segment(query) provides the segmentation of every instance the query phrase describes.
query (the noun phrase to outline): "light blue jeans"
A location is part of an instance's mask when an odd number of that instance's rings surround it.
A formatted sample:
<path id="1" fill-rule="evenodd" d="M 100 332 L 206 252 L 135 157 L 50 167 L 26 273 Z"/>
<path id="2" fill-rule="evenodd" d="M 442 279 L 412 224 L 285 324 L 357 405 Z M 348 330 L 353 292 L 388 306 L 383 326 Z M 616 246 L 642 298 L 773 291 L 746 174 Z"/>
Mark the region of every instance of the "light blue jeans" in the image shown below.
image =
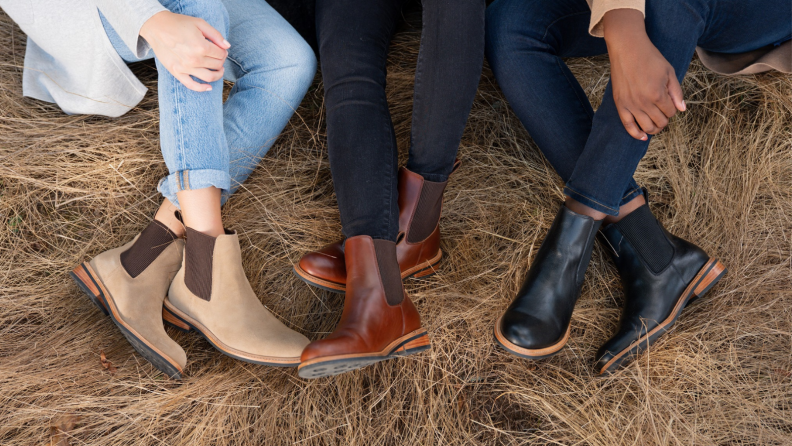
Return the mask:
<path id="1" fill-rule="evenodd" d="M 223 190 L 223 202 L 242 184 L 272 145 L 293 114 L 313 80 L 316 69 L 316 58 L 310 46 L 278 13 L 263 0 L 160 0 L 161 4 L 172 12 L 203 19 L 220 32 L 231 44 L 225 66 L 224 78 L 235 83 L 224 105 L 222 100 L 223 80 L 213 82 L 211 92 L 197 92 L 187 89 L 157 61 L 161 151 L 170 174 L 161 180 L 158 187 L 163 196 L 178 206 L 176 192 L 213 186 Z M 136 58 L 102 16 L 105 29 L 118 54 L 129 63 L 154 57 L 153 53 L 142 59 Z"/>

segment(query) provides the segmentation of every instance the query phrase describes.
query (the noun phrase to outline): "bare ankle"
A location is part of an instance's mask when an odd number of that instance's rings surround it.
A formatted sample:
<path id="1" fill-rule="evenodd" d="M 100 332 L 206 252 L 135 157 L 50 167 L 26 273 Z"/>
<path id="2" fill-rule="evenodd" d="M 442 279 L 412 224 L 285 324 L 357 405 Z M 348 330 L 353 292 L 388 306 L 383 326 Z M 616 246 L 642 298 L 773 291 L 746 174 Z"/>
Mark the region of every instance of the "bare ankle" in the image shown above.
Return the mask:
<path id="1" fill-rule="evenodd" d="M 604 213 L 591 208 L 575 200 L 570 197 L 566 197 L 565 206 L 570 210 L 578 214 L 588 216 L 596 220 L 602 220 L 609 216 Z"/>
<path id="2" fill-rule="evenodd" d="M 179 237 L 183 237 L 185 233 L 184 225 L 178 220 L 175 214 L 178 209 L 169 199 L 165 199 L 155 214 L 154 219 L 164 224 L 175 234 Z"/>
<path id="3" fill-rule="evenodd" d="M 182 215 L 184 219 L 184 225 L 192 229 L 214 238 L 225 233 L 221 215 L 221 190 L 214 187 L 209 187 L 200 189 L 184 190 L 177 193 L 178 199 L 182 209 Z"/>

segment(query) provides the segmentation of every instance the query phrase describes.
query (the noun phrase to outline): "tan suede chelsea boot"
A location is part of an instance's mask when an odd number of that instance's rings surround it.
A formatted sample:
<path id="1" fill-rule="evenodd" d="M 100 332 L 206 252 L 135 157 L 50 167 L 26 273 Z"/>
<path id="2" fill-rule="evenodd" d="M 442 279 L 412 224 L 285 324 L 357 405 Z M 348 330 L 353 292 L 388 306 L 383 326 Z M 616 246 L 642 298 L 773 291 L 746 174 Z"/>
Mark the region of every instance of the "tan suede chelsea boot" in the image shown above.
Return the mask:
<path id="1" fill-rule="evenodd" d="M 109 315 L 136 351 L 162 372 L 175 379 L 180 379 L 186 363 L 186 355 L 182 348 L 166 334 L 162 317 L 163 302 L 172 279 L 181 266 L 184 243 L 163 224 L 155 220 L 132 241 L 120 247 L 103 252 L 91 260 L 76 267 L 70 274 L 76 283 L 103 312 Z"/>
<path id="2" fill-rule="evenodd" d="M 165 321 L 183 330 L 195 329 L 212 345 L 226 355 L 243 361 L 265 365 L 295 367 L 300 363 L 300 353 L 309 342 L 306 337 L 287 327 L 266 309 L 258 298 L 247 280 L 242 265 L 241 251 L 237 234 L 228 232 L 215 238 L 194 230 L 188 227 L 184 259 L 181 268 L 172 282 L 168 296 L 165 300 L 163 316 Z"/>

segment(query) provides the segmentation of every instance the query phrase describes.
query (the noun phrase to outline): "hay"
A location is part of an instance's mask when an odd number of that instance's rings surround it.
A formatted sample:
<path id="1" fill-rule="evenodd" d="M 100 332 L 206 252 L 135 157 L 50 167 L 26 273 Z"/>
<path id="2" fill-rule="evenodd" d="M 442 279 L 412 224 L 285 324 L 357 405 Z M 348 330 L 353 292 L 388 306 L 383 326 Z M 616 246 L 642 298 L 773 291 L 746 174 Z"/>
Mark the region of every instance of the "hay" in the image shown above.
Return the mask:
<path id="1" fill-rule="evenodd" d="M 710 296 L 686 312 L 673 331 L 634 364 L 610 378 L 595 378 L 591 365 L 597 348 L 614 331 L 623 297 L 613 268 L 604 251 L 597 246 L 573 323 L 572 341 L 558 356 L 533 363 L 512 357 L 493 345 L 492 324 L 513 297 L 562 197 L 561 184 L 505 102 L 486 69 L 460 150 L 463 167 L 450 183 L 442 223 L 446 256 L 436 276 L 406 283 L 434 340 L 431 352 L 319 381 L 300 380 L 294 371 L 251 365 L 224 357 L 195 335 L 170 332 L 190 358 L 184 382 L 170 381 L 135 353 L 111 322 L 100 314 L 65 274 L 79 261 L 124 242 L 145 226 L 160 199 L 155 190 L 156 180 L 166 172 L 158 147 L 155 77 L 151 63 L 134 67 L 151 91 L 140 106 L 120 119 L 64 115 L 55 106 L 20 97 L 24 36 L 4 15 L 0 20 L 0 323 L 0 444 L 27 445 L 69 440 L 72 445 L 213 445 L 546 444 L 789 444 L 792 427 L 792 296 L 792 77 L 774 74 L 736 78 L 718 77 L 694 63 L 684 85 L 689 111 L 674 119 L 669 129 L 654 140 L 636 178 L 651 191 L 654 210 L 672 232 L 694 241 L 728 265 L 730 272 Z M 240 229 L 247 274 L 265 304 L 289 325 L 315 340 L 332 330 L 340 315 L 342 297 L 310 288 L 293 276 L 290 269 L 302 253 L 339 238 L 340 229 L 326 153 L 321 84 L 314 86 L 275 147 L 224 211 L 227 225 Z M 401 149 L 408 147 L 412 76 L 419 34 L 414 26 L 399 34 L 394 44 L 388 93 Z M 575 72 L 592 98 L 601 96 L 607 77 L 607 58 L 571 60 Z M 117 370 L 112 374 L 99 362 L 102 351 Z"/>

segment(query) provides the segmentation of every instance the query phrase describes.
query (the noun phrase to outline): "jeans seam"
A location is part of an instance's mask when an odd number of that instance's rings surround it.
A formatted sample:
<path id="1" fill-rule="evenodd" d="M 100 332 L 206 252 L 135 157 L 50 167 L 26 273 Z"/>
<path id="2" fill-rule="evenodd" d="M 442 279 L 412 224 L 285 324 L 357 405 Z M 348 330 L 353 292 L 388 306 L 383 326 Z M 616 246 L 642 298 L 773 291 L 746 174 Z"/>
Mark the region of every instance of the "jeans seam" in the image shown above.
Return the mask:
<path id="1" fill-rule="evenodd" d="M 612 211 L 618 211 L 618 209 L 615 209 L 601 203 L 578 191 L 571 187 L 568 184 L 564 186 L 576 194 L 589 200 L 599 205 Z"/>
<path id="2" fill-rule="evenodd" d="M 639 188 L 633 188 L 633 189 L 629 191 L 626 195 L 622 197 L 622 200 L 628 197 L 633 194 L 637 191 L 641 189 Z"/>
<path id="3" fill-rule="evenodd" d="M 182 98 L 181 91 L 179 87 L 179 81 L 174 78 L 173 86 L 174 100 L 176 108 L 177 123 L 175 131 L 177 135 L 178 145 L 177 151 L 178 155 L 179 167 L 182 167 L 179 177 L 180 178 L 179 187 L 180 190 L 185 190 L 185 184 L 183 172 L 187 169 L 184 150 L 184 143 L 183 134 L 181 104 Z M 184 8 L 181 0 L 177 0 L 173 9 L 178 9 L 178 13 L 182 13 Z"/>
<path id="4" fill-rule="evenodd" d="M 414 77 L 414 84 L 413 89 L 414 93 L 412 114 L 412 118 L 415 119 L 415 111 L 418 109 L 415 104 L 422 100 L 417 95 L 420 89 L 424 55 L 423 51 L 424 47 L 424 39 L 422 35 L 419 44 L 418 59 L 416 62 L 416 69 Z M 410 145 L 410 151 L 412 152 L 415 146 L 415 130 L 416 126 L 411 126 Z"/>
<path id="5" fill-rule="evenodd" d="M 227 59 L 231 61 L 232 63 L 236 64 L 239 68 L 244 74 L 248 74 L 249 72 L 249 70 L 245 69 L 241 62 L 229 56 L 227 56 Z"/>
<path id="6" fill-rule="evenodd" d="M 391 204 L 393 197 L 393 189 L 392 185 L 393 181 L 393 173 L 396 167 L 393 164 L 392 157 L 389 153 L 388 168 L 388 185 L 387 183 L 388 193 L 385 201 L 385 205 L 388 211 L 384 214 L 385 218 L 384 220 L 385 232 L 384 237 L 388 239 L 390 232 L 390 226 L 392 219 L 392 208 Z M 393 137 L 392 133 L 391 125 L 386 124 L 391 141 Z"/>

